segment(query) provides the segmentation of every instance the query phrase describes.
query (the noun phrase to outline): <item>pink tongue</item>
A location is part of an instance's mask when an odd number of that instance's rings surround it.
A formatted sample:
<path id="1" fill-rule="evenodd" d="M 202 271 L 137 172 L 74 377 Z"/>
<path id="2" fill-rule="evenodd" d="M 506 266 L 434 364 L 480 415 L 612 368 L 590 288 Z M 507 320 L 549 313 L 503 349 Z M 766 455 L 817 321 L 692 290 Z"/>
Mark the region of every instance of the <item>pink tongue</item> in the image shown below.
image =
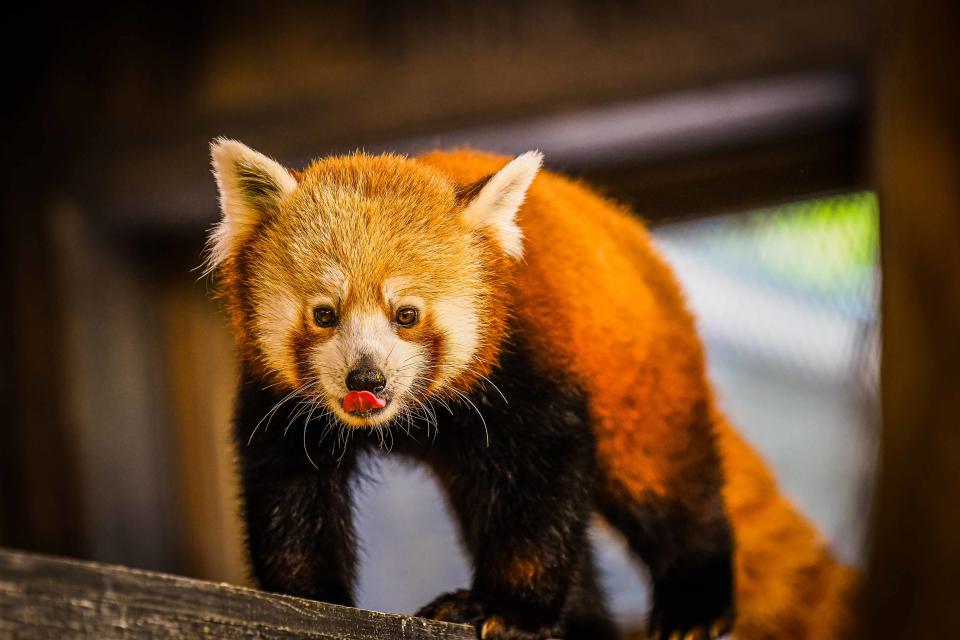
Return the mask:
<path id="1" fill-rule="evenodd" d="M 375 408 L 382 408 L 386 406 L 386 403 L 369 391 L 351 391 L 343 398 L 343 408 L 345 412 L 350 413 L 369 410 Z"/>

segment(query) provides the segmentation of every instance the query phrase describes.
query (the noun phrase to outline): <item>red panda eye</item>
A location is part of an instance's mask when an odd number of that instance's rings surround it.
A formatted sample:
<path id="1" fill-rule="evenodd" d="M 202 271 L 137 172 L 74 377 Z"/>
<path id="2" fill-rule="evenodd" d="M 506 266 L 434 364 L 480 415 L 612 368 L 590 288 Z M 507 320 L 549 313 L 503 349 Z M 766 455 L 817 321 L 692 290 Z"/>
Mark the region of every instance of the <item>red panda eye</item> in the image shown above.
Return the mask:
<path id="1" fill-rule="evenodd" d="M 337 317 L 335 312 L 330 306 L 320 305 L 313 309 L 313 317 L 316 325 L 323 328 L 328 328 L 334 326 L 337 322 Z"/>
<path id="2" fill-rule="evenodd" d="M 396 323 L 402 327 L 411 327 L 419 320 L 419 313 L 416 308 L 407 306 L 409 307 L 403 307 L 398 310 L 396 314 Z"/>

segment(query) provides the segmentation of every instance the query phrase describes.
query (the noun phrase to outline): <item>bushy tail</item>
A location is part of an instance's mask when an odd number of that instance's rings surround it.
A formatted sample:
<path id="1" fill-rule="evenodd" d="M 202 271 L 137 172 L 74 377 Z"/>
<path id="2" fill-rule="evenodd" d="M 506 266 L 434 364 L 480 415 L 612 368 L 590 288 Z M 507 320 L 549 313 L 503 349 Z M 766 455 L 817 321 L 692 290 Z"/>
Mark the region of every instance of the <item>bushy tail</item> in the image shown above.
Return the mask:
<path id="1" fill-rule="evenodd" d="M 780 493 L 768 468 L 759 456 L 722 417 L 718 416 L 716 423 L 718 440 L 726 474 L 725 497 L 729 516 L 734 528 L 736 549 L 737 619 L 734 637 L 740 640 L 792 639 L 801 640 L 827 640 L 845 637 L 850 625 L 850 612 L 857 580 L 855 571 L 838 563 L 825 542 L 807 519 Z"/>

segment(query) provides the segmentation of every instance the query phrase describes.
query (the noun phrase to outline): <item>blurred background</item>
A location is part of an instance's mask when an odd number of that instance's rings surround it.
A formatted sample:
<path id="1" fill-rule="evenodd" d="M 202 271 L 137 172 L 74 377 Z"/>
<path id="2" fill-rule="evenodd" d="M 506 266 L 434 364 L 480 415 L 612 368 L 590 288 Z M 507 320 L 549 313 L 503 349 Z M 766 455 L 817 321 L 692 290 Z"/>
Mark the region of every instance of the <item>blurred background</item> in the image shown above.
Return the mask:
<path id="1" fill-rule="evenodd" d="M 896 537 L 868 534 L 882 415 L 903 417 L 931 396 L 901 396 L 910 385 L 879 393 L 881 269 L 900 254 L 933 261 L 917 272 L 941 298 L 925 304 L 910 296 L 913 263 L 905 260 L 884 296 L 884 324 L 895 321 L 907 368 L 883 382 L 908 374 L 955 390 L 956 377 L 937 377 L 935 340 L 960 324 L 952 283 L 959 270 L 936 244 L 954 243 L 956 193 L 941 189 L 955 175 L 954 89 L 936 81 L 956 68 L 951 8 L 926 14 L 894 1 L 875 7 L 859 0 L 531 1 L 521 3 L 379 2 L 253 5 L 242 3 L 5 10 L 2 43 L 10 98 L 4 102 L 3 208 L 0 268 L 0 545 L 111 562 L 248 585 L 228 428 L 237 369 L 225 318 L 197 271 L 206 230 L 219 217 L 206 146 L 215 135 L 233 136 L 297 169 L 317 156 L 356 149 L 405 152 L 466 145 L 507 153 L 541 148 L 549 168 L 575 175 L 630 206 L 653 227 L 657 242 L 683 282 L 702 331 L 722 405 L 772 464 L 785 491 L 821 528 L 842 558 L 860 566 Z M 426 473 L 374 459 L 357 509 L 364 548 L 359 605 L 387 611 L 411 611 L 442 590 L 465 585 L 470 577 L 436 489 Z M 647 607 L 643 575 L 603 523 L 594 526 L 606 586 L 620 620 L 640 622 Z M 941 430 L 927 440 L 930 468 L 956 443 Z M 884 468 L 904 470 L 891 494 L 910 486 L 914 466 Z M 910 512 L 879 509 L 878 528 Z M 928 34 L 944 51 L 917 53 Z M 926 234 L 911 252 L 897 252 L 914 234 Z M 926 423 L 932 430 L 952 419 L 939 413 Z M 909 337 L 929 336 L 919 349 L 909 348 Z M 905 455 L 912 436 L 898 440 Z M 898 322 L 901 312 L 922 320 Z"/>

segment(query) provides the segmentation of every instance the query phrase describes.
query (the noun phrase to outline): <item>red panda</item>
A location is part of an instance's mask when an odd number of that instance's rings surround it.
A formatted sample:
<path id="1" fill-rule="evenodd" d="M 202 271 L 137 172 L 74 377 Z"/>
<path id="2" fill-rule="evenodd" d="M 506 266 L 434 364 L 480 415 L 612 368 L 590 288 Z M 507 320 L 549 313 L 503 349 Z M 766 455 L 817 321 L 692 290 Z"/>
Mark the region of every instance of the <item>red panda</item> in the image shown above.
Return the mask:
<path id="1" fill-rule="evenodd" d="M 474 625 L 480 638 L 618 638 L 598 583 L 586 526 L 596 512 L 624 534 L 630 547 L 649 569 L 654 593 L 649 628 L 655 638 L 715 638 L 732 630 L 738 638 L 836 638 L 844 634 L 854 576 L 834 558 L 814 528 L 778 491 L 770 471 L 719 412 L 705 374 L 703 349 L 677 282 L 635 216 L 572 180 L 541 170 L 541 155 L 531 151 L 513 159 L 472 151 L 436 152 L 419 157 L 356 154 L 322 159 L 296 172 L 232 140 L 217 139 L 211 148 L 223 216 L 209 238 L 207 262 L 229 311 L 243 366 L 235 418 L 249 550 L 256 578 L 268 589 L 351 606 L 356 556 L 349 487 L 360 453 L 381 447 L 427 465 L 445 491 L 475 571 L 471 588 L 437 596 L 418 615 Z"/>

